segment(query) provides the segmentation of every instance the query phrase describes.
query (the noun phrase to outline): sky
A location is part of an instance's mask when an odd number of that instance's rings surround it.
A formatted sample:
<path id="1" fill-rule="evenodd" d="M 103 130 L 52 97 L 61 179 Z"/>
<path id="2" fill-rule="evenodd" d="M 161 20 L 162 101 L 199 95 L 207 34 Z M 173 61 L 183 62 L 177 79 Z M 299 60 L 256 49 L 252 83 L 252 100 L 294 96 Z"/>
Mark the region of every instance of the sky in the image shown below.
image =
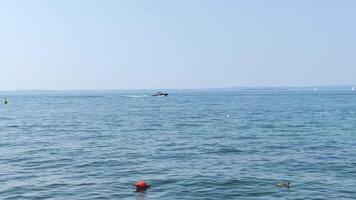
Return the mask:
<path id="1" fill-rule="evenodd" d="M 180 89 L 261 86 L 296 86 L 356 84 L 356 0 L 189 0 L 0 0 L 0 90 L 17 90 L 126 89 L 148 89 L 165 88 Z"/>

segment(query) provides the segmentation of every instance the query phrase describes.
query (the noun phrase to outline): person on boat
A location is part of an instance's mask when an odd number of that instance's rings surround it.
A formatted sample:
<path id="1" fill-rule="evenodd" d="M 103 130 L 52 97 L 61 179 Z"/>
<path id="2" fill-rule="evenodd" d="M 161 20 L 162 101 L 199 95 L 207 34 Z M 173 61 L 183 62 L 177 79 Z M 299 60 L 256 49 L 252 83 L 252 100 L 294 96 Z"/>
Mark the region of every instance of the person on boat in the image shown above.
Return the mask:
<path id="1" fill-rule="evenodd" d="M 3 103 L 6 104 L 8 103 L 7 98 L 5 96 Z"/>

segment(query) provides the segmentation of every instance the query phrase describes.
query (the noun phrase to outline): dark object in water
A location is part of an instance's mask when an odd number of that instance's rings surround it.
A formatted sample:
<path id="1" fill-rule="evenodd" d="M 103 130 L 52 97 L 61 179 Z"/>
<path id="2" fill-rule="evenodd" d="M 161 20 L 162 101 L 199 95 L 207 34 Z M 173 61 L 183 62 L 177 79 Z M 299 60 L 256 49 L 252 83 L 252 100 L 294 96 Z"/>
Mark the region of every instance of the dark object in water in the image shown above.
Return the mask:
<path id="1" fill-rule="evenodd" d="M 146 190 L 151 187 L 148 183 L 147 185 L 144 181 L 139 181 L 134 184 L 134 185 L 136 188 L 136 192 L 142 192 Z"/>
<path id="2" fill-rule="evenodd" d="M 168 96 L 168 93 L 158 92 L 152 95 L 153 96 Z"/>
<path id="3" fill-rule="evenodd" d="M 278 182 L 276 186 L 279 187 L 284 188 L 288 188 L 289 190 L 290 186 L 290 182 L 284 183 L 286 182 L 280 182 L 279 184 Z"/>
<path id="4" fill-rule="evenodd" d="M 6 104 L 8 103 L 7 98 L 5 96 L 4 101 L 3 103 Z"/>

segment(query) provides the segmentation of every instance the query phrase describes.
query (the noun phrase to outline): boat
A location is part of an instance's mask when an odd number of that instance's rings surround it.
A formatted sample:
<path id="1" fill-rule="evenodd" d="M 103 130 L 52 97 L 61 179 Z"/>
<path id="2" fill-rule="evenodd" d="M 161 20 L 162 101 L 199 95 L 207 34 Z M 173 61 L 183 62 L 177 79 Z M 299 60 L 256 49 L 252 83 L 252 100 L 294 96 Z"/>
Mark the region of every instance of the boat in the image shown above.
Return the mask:
<path id="1" fill-rule="evenodd" d="M 168 93 L 158 92 L 154 94 L 151 95 L 154 96 L 168 96 Z"/>
<path id="2" fill-rule="evenodd" d="M 352 87 L 352 91 L 355 91 L 355 87 Z"/>

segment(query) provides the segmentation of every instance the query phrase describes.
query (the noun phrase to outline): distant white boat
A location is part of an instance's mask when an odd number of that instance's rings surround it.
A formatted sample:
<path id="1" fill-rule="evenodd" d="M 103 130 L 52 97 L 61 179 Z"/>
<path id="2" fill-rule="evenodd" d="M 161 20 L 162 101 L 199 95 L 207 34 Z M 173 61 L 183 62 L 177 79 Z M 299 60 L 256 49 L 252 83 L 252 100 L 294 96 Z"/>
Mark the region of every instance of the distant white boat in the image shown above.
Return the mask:
<path id="1" fill-rule="evenodd" d="M 314 88 L 315 93 L 317 91 L 319 90 L 316 88 Z"/>
<path id="2" fill-rule="evenodd" d="M 352 91 L 355 91 L 355 89 L 356 88 L 352 87 Z"/>

